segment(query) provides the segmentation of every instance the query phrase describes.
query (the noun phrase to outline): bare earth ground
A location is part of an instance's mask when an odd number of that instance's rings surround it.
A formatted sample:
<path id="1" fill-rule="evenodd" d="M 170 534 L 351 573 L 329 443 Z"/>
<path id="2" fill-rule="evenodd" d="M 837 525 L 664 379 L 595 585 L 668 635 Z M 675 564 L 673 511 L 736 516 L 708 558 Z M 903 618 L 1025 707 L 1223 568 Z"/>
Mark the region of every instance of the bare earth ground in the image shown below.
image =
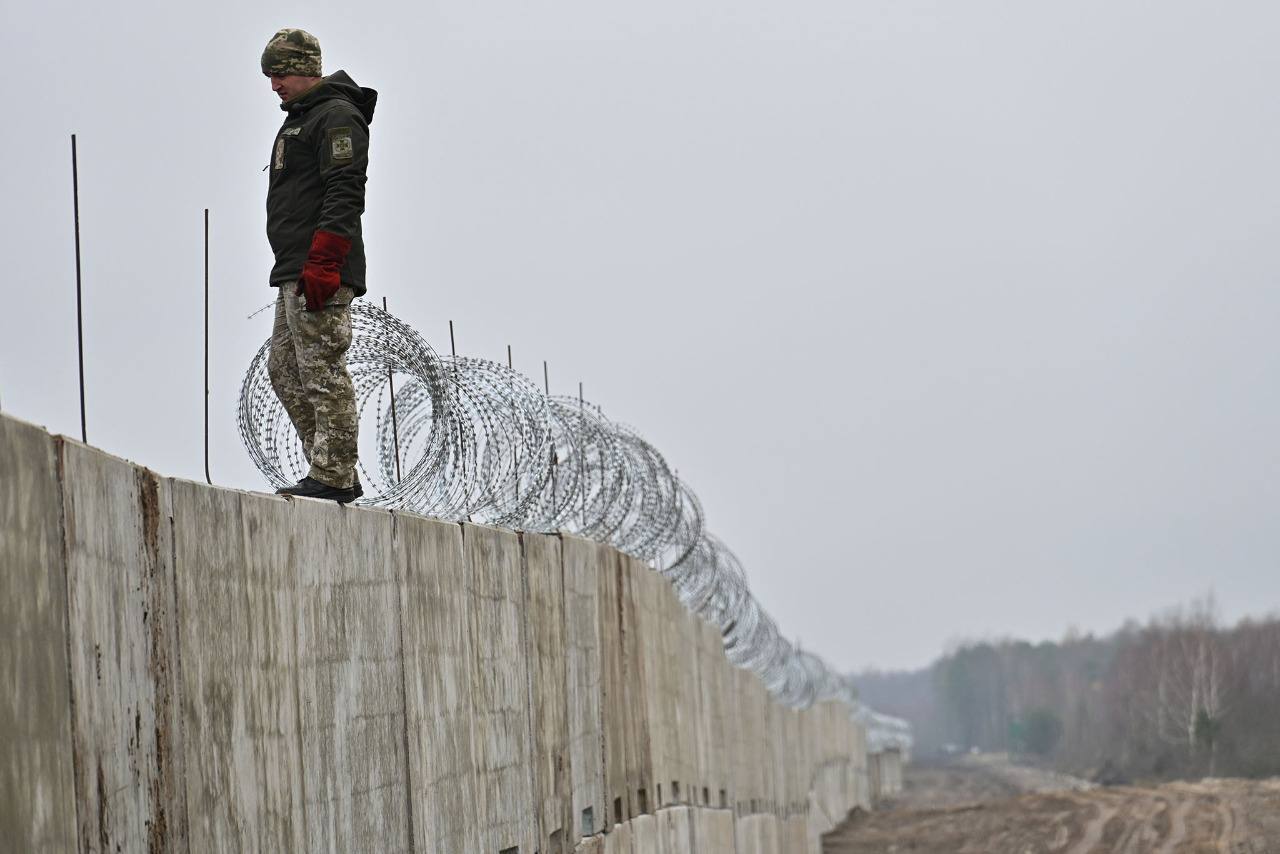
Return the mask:
<path id="1" fill-rule="evenodd" d="M 869 812 L 856 811 L 844 825 L 824 837 L 824 854 L 1049 854 L 1280 854 L 1280 779 L 1264 781 L 1221 779 L 1165 784 L 1154 788 L 1094 787 L 1071 778 L 1014 766 L 994 758 L 966 759 L 947 764 L 913 765 L 907 771 L 903 792 Z"/>

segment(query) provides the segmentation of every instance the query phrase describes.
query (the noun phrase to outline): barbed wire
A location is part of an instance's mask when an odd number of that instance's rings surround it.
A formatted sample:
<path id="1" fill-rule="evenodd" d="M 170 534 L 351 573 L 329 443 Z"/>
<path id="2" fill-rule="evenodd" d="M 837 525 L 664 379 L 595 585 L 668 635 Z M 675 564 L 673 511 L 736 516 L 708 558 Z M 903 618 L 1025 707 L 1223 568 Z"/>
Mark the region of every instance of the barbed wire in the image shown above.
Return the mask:
<path id="1" fill-rule="evenodd" d="M 474 357 L 439 356 L 411 326 L 362 300 L 351 305 L 353 337 L 347 356 L 362 424 L 372 423 L 358 469 L 367 493 L 358 504 L 406 510 L 448 520 L 467 520 L 527 531 L 570 533 L 608 544 L 648 563 L 670 580 L 683 605 L 719 629 L 729 661 L 756 673 L 779 702 L 800 709 L 822 700 L 843 700 L 864 721 L 874 714 L 858 703 L 852 682 L 814 654 L 787 640 L 751 592 L 741 563 L 728 547 L 706 530 L 702 504 L 656 449 L 631 428 L 607 418 L 600 407 L 580 397 L 550 396 L 510 366 Z M 267 340 L 250 363 L 241 390 L 237 425 L 250 458 L 274 488 L 294 483 L 309 470 L 299 440 L 270 383 L 267 368 L 271 340 Z"/>

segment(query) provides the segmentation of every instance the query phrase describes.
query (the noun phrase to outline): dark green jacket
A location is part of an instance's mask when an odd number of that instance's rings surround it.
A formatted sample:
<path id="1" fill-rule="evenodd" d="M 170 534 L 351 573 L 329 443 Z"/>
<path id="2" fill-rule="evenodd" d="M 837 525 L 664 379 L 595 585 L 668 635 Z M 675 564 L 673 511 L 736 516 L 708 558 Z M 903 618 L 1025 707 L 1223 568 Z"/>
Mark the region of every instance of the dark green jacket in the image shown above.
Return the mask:
<path id="1" fill-rule="evenodd" d="M 313 88 L 280 106 L 288 114 L 272 146 L 267 199 L 267 235 L 276 259 L 270 278 L 271 286 L 294 285 L 298 280 L 315 232 L 322 229 L 350 239 L 352 245 L 341 274 L 341 284 L 352 286 L 357 296 L 365 293 L 365 258 L 360 218 L 363 213 L 370 125 L 377 98 L 376 90 L 360 87 L 342 70 L 325 77 Z"/>

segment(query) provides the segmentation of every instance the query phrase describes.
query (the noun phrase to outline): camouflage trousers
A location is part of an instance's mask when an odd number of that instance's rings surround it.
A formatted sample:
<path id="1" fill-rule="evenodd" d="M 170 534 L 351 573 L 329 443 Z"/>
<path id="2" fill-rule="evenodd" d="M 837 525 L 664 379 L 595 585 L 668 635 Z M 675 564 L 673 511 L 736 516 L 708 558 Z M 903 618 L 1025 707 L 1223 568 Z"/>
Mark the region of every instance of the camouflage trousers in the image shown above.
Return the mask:
<path id="1" fill-rule="evenodd" d="M 350 287 L 342 286 L 320 312 L 305 311 L 305 296 L 296 295 L 292 286 L 279 286 L 268 364 L 268 371 L 273 388 L 284 406 L 302 442 L 305 455 L 310 464 L 309 477 L 335 488 L 351 488 L 356 478 L 358 420 L 353 383 L 346 364 L 346 354 L 352 339 L 350 308 L 353 292 Z"/>

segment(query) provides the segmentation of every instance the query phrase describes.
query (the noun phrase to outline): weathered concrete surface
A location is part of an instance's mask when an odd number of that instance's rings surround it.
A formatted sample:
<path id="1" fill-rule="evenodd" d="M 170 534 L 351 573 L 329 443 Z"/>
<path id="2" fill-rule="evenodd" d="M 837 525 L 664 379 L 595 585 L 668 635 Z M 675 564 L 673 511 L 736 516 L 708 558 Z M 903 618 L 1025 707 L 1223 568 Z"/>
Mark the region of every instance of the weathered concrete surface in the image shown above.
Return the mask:
<path id="1" fill-rule="evenodd" d="M 472 682 L 473 661 L 470 614 L 472 600 L 460 526 L 407 514 L 394 515 L 396 561 L 400 583 L 411 812 L 415 851 L 439 854 L 481 850 L 477 786 L 472 729 L 475 716 Z"/>
<path id="2" fill-rule="evenodd" d="M 716 854 L 735 851 L 735 823 L 732 811 L 725 809 L 696 809 L 691 812 L 691 854 Z"/>
<path id="3" fill-rule="evenodd" d="M 712 719 L 715 702 L 714 692 L 715 688 L 714 671 L 705 643 L 704 630 L 708 624 L 695 616 L 690 624 L 691 634 L 691 648 L 686 652 L 693 675 L 693 683 L 696 687 L 692 700 L 693 767 L 688 798 L 689 805 L 703 807 L 710 805 L 714 737 Z"/>
<path id="4" fill-rule="evenodd" d="M 291 567 L 298 580 L 298 684 L 308 851 L 389 852 L 409 850 L 409 788 L 404 719 L 404 676 L 402 671 L 399 587 L 391 554 L 392 526 L 390 512 L 350 509 L 328 502 L 300 499 L 292 502 L 293 542 Z M 269 540 L 279 534 L 264 530 L 261 535 Z"/>
<path id="5" fill-rule="evenodd" d="M 656 574 L 640 561 L 616 551 L 618 562 L 619 617 L 622 683 L 625 709 L 626 783 L 628 791 L 628 815 L 635 815 L 656 809 L 651 793 L 653 777 L 652 749 L 647 697 L 649 693 L 645 663 L 645 648 L 640 615 L 641 599 L 645 594 L 644 581 Z"/>
<path id="6" fill-rule="evenodd" d="M 691 843 L 691 808 L 684 806 L 675 806 L 659 810 L 656 817 L 659 854 L 692 854 Z"/>
<path id="7" fill-rule="evenodd" d="M 18 839 L 29 850 L 165 850 L 448 851 L 622 854 L 813 850 L 820 834 L 867 797 L 865 736 L 842 705 L 827 702 L 798 713 L 775 704 L 755 675 L 729 665 L 715 630 L 684 609 L 666 579 L 612 549 L 572 537 L 526 535 L 305 500 L 291 501 L 158 478 L 143 469 L 1 417 L 0 476 L 0 550 L 6 586 L 21 580 L 21 592 L 0 603 L 19 610 L 0 626 L 0 670 L 8 684 L 37 685 L 0 702 L 0 778 L 31 785 L 0 804 L 0 840 Z M 900 757 L 885 755 L 873 763 L 878 792 L 900 783 Z"/>
<path id="8" fill-rule="evenodd" d="M 61 500 L 55 440 L 40 428 L 0 415 L 0 651 L 0 800 L 0 838 L 15 851 L 62 852 L 76 849 L 76 817 L 74 796 L 67 653 L 66 572 L 63 550 Z"/>
<path id="9" fill-rule="evenodd" d="M 532 792 L 531 741 L 528 683 L 528 651 L 525 646 L 524 590 L 519 539 L 515 533 L 466 523 L 463 532 L 471 599 L 471 640 L 473 653 L 474 749 L 479 798 L 480 852 L 497 852 L 517 847 L 522 851 L 532 851 L 537 847 L 536 820 Z"/>
<path id="10" fill-rule="evenodd" d="M 527 644 L 529 651 L 530 708 L 533 734 L 533 798 L 538 810 L 540 850 L 554 854 L 556 845 L 575 833 L 572 811 L 572 792 L 570 779 L 568 713 L 566 686 L 564 587 L 560 539 L 554 536 L 525 534 L 521 537 L 526 585 Z"/>
<path id="11" fill-rule="evenodd" d="M 603 850 L 605 854 L 633 854 L 633 838 L 631 821 L 615 824 L 611 831 L 605 836 Z"/>
<path id="12" fill-rule="evenodd" d="M 72 738 L 80 843 L 99 851 L 174 850 L 185 847 L 186 820 L 182 790 L 182 735 L 176 699 L 176 661 L 169 483 L 146 470 L 70 440 L 60 442 L 63 492 L 63 524 L 67 562 L 67 600 L 72 709 Z"/>
<path id="13" fill-rule="evenodd" d="M 774 815 L 765 812 L 737 818 L 735 830 L 736 834 L 736 854 L 779 854 L 778 821 Z"/>
<path id="14" fill-rule="evenodd" d="M 296 627 L 297 579 L 290 565 L 291 541 L 290 505 L 283 499 L 249 495 L 183 481 L 173 481 L 174 541 L 182 675 L 181 694 L 186 755 L 184 788 L 189 811 L 191 851 L 304 850 L 307 846 L 303 802 L 304 781 L 298 712 Z"/>
<path id="15" fill-rule="evenodd" d="M 764 775 L 765 795 L 765 811 L 777 814 L 783 810 L 786 799 L 786 774 L 789 758 L 787 754 L 785 718 L 789 712 L 787 708 L 777 703 L 767 701 L 764 705 L 766 733 L 765 738 L 765 771 Z"/>
<path id="16" fill-rule="evenodd" d="M 766 757 L 768 750 L 765 709 L 768 702 L 766 689 L 755 675 L 746 670 L 734 669 L 735 692 L 737 696 L 735 710 L 740 748 L 736 770 L 738 799 L 738 815 L 746 815 L 764 810 L 767 799 L 765 783 Z"/>
<path id="17" fill-rule="evenodd" d="M 709 623 L 699 620 L 701 638 L 698 683 L 701 687 L 704 716 L 707 730 L 705 734 L 706 775 L 703 782 L 709 789 L 706 805 L 723 809 L 732 807 L 732 786 L 730 760 L 730 740 L 732 733 L 730 706 L 732 691 L 732 667 L 724 653 L 721 635 L 718 629 Z"/>
<path id="18" fill-rule="evenodd" d="M 659 593 L 659 611 L 664 629 L 662 650 L 663 660 L 668 673 L 661 686 L 667 696 L 664 724 L 672 734 L 668 741 L 669 754 L 667 771 L 670 777 L 663 801 L 668 804 L 691 804 L 692 789 L 697 785 L 696 708 L 697 687 L 694 660 L 693 616 L 681 604 L 670 586 L 664 586 Z"/>
<path id="19" fill-rule="evenodd" d="M 650 778 L 646 793 L 649 812 L 671 803 L 671 781 L 679 771 L 674 771 L 677 760 L 677 734 L 674 721 L 674 672 L 669 663 L 665 599 L 674 596 L 667 580 L 655 572 L 636 577 L 636 604 L 638 631 L 641 643 L 645 684 L 645 716 L 649 732 Z"/>
<path id="20" fill-rule="evenodd" d="M 567 690 L 573 832 L 568 838 L 590 836 L 609 825 L 605 812 L 605 780 L 602 733 L 600 632 L 597 582 L 596 543 L 576 537 L 563 536 L 562 543 L 565 601 L 566 684 Z"/>
<path id="21" fill-rule="evenodd" d="M 882 779 L 882 766 L 879 758 L 879 754 L 872 754 L 868 756 L 868 779 L 870 791 L 870 795 L 873 803 L 881 799 L 884 795 L 884 789 Z"/>
<path id="22" fill-rule="evenodd" d="M 641 814 L 630 821 L 632 832 L 632 854 L 659 854 L 657 820 L 653 814 Z"/>
<path id="23" fill-rule="evenodd" d="M 807 828 L 805 817 L 801 815 L 793 815 L 779 822 L 779 848 L 780 854 L 804 854 L 808 851 Z"/>
<path id="24" fill-rule="evenodd" d="M 804 746 L 801 734 L 801 717 L 798 711 L 787 709 L 784 714 L 783 723 L 784 748 L 783 753 L 785 760 L 783 764 L 784 794 L 781 799 L 783 814 L 788 816 L 803 810 L 808 788 L 808 780 L 802 777 L 804 769 Z"/>
<path id="25" fill-rule="evenodd" d="M 636 746 L 627 742 L 633 728 L 628 726 L 629 712 L 624 680 L 622 626 L 624 608 L 621 582 L 621 553 L 603 545 L 596 545 L 593 561 L 597 586 L 600 649 L 603 738 L 607 820 L 606 827 L 630 819 L 627 771 L 628 755 L 636 750 Z"/>
<path id="26" fill-rule="evenodd" d="M 893 795 L 901 791 L 903 778 L 902 771 L 902 756 L 897 750 L 887 750 L 869 755 L 868 760 L 872 771 L 871 775 L 873 792 L 873 796 L 875 800 Z"/>

